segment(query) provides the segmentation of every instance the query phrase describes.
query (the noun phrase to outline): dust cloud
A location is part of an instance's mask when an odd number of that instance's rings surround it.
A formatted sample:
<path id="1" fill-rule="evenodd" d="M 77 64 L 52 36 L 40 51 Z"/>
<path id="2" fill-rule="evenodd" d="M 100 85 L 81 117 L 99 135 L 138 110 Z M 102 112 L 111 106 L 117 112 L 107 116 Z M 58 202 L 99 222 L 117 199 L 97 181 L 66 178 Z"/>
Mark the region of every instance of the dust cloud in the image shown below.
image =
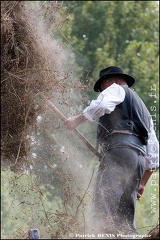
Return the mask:
<path id="1" fill-rule="evenodd" d="M 36 144 L 33 146 L 35 157 L 33 161 L 33 172 L 38 176 L 38 181 L 43 183 L 43 176 L 44 168 L 46 168 L 45 176 L 49 179 L 44 184 L 53 185 L 58 189 L 59 194 L 63 197 L 62 207 L 61 209 L 57 209 L 55 221 L 57 230 L 52 230 L 51 238 L 64 237 L 71 238 L 72 235 L 77 234 L 84 234 L 87 229 L 87 223 L 89 220 L 90 212 L 90 208 L 92 201 L 92 187 L 94 180 L 94 175 L 98 163 L 97 158 L 73 133 L 65 129 L 63 123 L 53 111 L 46 105 L 46 111 L 39 121 L 37 133 L 39 139 L 43 134 L 43 140 L 40 145 L 36 146 L 37 140 L 35 140 Z M 80 83 L 73 51 L 68 45 L 64 45 L 60 40 L 50 36 L 43 20 L 38 20 L 42 14 L 39 10 L 38 16 L 31 16 L 34 18 L 30 18 L 30 23 L 34 29 L 38 43 L 40 45 L 48 66 L 50 77 L 54 76 L 55 81 L 55 85 L 51 91 L 48 91 L 46 97 L 67 117 L 78 114 L 84 106 L 81 93 L 83 89 L 83 85 Z M 39 153 L 36 147 L 44 149 L 43 154 Z M 47 169 L 52 172 L 47 177 Z M 37 139 L 37 135 L 33 134 L 33 138 Z M 87 126 L 81 126 L 85 128 L 89 127 L 89 123 Z M 48 152 L 50 152 L 50 156 L 48 156 Z M 55 177 L 55 181 L 51 180 Z"/>
<path id="2" fill-rule="evenodd" d="M 30 141 L 31 145 L 31 149 L 27 159 L 27 165 L 22 170 L 22 174 L 16 173 L 10 176 L 10 187 L 14 187 L 16 192 L 20 197 L 20 203 L 16 202 L 16 204 L 21 205 L 29 217 L 27 222 L 23 210 L 20 214 L 22 219 L 26 223 L 19 227 L 16 225 L 13 232 L 16 230 L 16 234 L 9 233 L 5 230 L 3 234 L 11 239 L 15 239 L 24 236 L 27 227 L 40 229 L 41 239 L 75 238 L 76 234 L 82 235 L 86 234 L 87 228 L 87 224 L 90 214 L 90 209 L 92 201 L 92 189 L 96 170 L 99 163 L 97 158 L 74 133 L 65 129 L 63 123 L 48 105 L 45 99 L 49 100 L 67 117 L 80 113 L 84 106 L 82 94 L 86 87 L 81 83 L 78 68 L 75 61 L 74 51 L 69 44 L 65 44 L 58 38 L 54 39 L 54 35 L 58 30 L 57 16 L 62 7 L 55 1 L 51 3 L 49 11 L 50 19 L 45 17 L 47 9 L 44 4 L 37 2 L 33 5 L 26 1 L 24 11 L 24 18 L 32 32 L 33 39 L 37 54 L 42 58 L 41 68 L 37 70 L 30 68 L 26 74 L 26 78 L 37 82 L 42 78 L 46 88 L 42 89 L 37 85 L 36 94 L 34 98 L 35 104 L 43 106 L 43 111 L 37 117 L 36 129 L 32 129 L 31 133 L 26 136 Z M 86 129 L 86 137 L 91 136 L 88 140 L 94 143 L 89 123 L 84 123 L 82 128 Z M 15 208 L 14 203 L 12 203 L 13 210 Z M 16 180 L 16 187 L 15 184 L 14 177 Z"/>

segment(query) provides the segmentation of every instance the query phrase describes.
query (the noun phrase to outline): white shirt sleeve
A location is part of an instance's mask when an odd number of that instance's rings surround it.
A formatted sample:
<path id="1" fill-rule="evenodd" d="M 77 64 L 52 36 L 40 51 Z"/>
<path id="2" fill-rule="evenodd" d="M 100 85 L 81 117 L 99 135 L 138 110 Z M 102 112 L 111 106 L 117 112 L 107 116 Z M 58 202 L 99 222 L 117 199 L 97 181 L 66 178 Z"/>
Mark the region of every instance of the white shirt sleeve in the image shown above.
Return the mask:
<path id="1" fill-rule="evenodd" d="M 115 83 L 114 83 L 109 87 L 107 88 L 99 94 L 97 100 L 92 100 L 89 106 L 88 107 L 84 109 L 83 113 L 86 118 L 91 121 L 92 121 L 104 115 L 105 114 L 110 114 L 115 109 L 116 105 L 117 105 L 124 101 L 125 95 L 125 90 L 119 85 Z"/>
<path id="2" fill-rule="evenodd" d="M 149 135 L 148 142 L 146 148 L 147 155 L 146 158 L 146 167 L 147 171 L 149 169 L 155 169 L 159 167 L 159 145 L 158 140 L 155 133 L 154 128 L 153 121 L 151 118 L 151 124 L 150 131 L 148 135 Z"/>

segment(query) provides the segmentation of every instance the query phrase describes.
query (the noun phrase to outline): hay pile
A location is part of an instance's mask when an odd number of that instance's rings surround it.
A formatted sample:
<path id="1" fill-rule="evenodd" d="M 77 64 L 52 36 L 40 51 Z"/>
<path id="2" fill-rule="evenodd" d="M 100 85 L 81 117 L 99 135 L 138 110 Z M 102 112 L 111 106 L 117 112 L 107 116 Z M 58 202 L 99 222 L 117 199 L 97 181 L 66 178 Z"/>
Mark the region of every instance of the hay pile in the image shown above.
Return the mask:
<path id="1" fill-rule="evenodd" d="M 44 20 L 26 7 L 26 1 L 1 1 L 1 17 L 2 27 L 1 34 L 2 38 L 1 45 L 1 70 L 2 68 L 1 77 L 1 148 L 3 162 L 9 162 L 15 165 L 21 165 L 25 163 L 30 149 L 30 144 L 29 135 L 36 123 L 37 116 L 44 111 L 44 102 L 40 97 L 41 92 L 49 94 L 49 92 L 54 92 L 55 87 L 63 89 L 64 83 L 58 81 L 60 74 L 60 61 L 57 61 L 57 53 L 60 58 L 60 53 L 58 52 L 56 44 L 54 46 L 50 46 L 48 35 L 44 36 L 41 31 L 42 25 L 39 21 Z M 46 16 L 47 10 L 49 14 L 46 23 L 53 24 L 56 18 L 56 15 L 60 8 L 57 1 L 53 1 L 49 10 L 43 6 L 43 12 Z M 61 76 L 66 73 L 61 72 Z M 45 30 L 47 33 L 47 28 Z"/>

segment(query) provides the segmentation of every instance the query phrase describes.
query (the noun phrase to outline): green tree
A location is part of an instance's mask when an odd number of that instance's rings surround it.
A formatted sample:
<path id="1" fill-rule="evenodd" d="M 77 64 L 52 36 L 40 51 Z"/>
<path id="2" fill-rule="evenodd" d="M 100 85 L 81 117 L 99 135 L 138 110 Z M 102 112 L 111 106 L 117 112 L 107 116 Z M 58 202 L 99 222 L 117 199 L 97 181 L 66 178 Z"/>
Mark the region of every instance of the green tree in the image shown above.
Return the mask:
<path id="1" fill-rule="evenodd" d="M 158 116 L 158 87 L 159 89 L 158 74 L 159 70 L 158 65 L 159 24 L 158 11 L 158 3 L 155 1 L 67 1 L 65 4 L 65 11 L 68 15 L 68 22 L 62 26 L 59 36 L 63 37 L 63 41 L 69 43 L 72 47 L 76 56 L 77 63 L 79 64 L 83 82 L 89 86 L 88 96 L 91 99 L 97 95 L 93 91 L 93 85 L 98 76 L 99 70 L 111 65 L 117 65 L 121 67 L 129 74 L 135 77 L 137 81 L 134 87 L 145 103 L 152 114 L 152 108 L 156 109 L 156 116 L 155 116 L 157 136 L 159 131 Z M 152 98 L 150 93 L 152 90 Z"/>

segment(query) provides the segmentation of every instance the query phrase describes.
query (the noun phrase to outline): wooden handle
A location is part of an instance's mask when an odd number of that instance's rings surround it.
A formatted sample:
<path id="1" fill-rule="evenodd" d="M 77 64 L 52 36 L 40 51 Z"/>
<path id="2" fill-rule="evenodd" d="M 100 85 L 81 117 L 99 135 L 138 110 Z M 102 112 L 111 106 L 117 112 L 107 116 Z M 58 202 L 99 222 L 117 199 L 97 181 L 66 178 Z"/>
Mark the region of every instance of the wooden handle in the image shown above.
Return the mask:
<path id="1" fill-rule="evenodd" d="M 100 155 L 94 147 L 77 129 L 74 129 L 73 131 L 83 142 L 99 159 L 100 157 Z M 52 108 L 59 118 L 63 121 L 67 120 L 67 119 L 55 106 L 50 100 L 46 100 L 47 104 Z"/>

